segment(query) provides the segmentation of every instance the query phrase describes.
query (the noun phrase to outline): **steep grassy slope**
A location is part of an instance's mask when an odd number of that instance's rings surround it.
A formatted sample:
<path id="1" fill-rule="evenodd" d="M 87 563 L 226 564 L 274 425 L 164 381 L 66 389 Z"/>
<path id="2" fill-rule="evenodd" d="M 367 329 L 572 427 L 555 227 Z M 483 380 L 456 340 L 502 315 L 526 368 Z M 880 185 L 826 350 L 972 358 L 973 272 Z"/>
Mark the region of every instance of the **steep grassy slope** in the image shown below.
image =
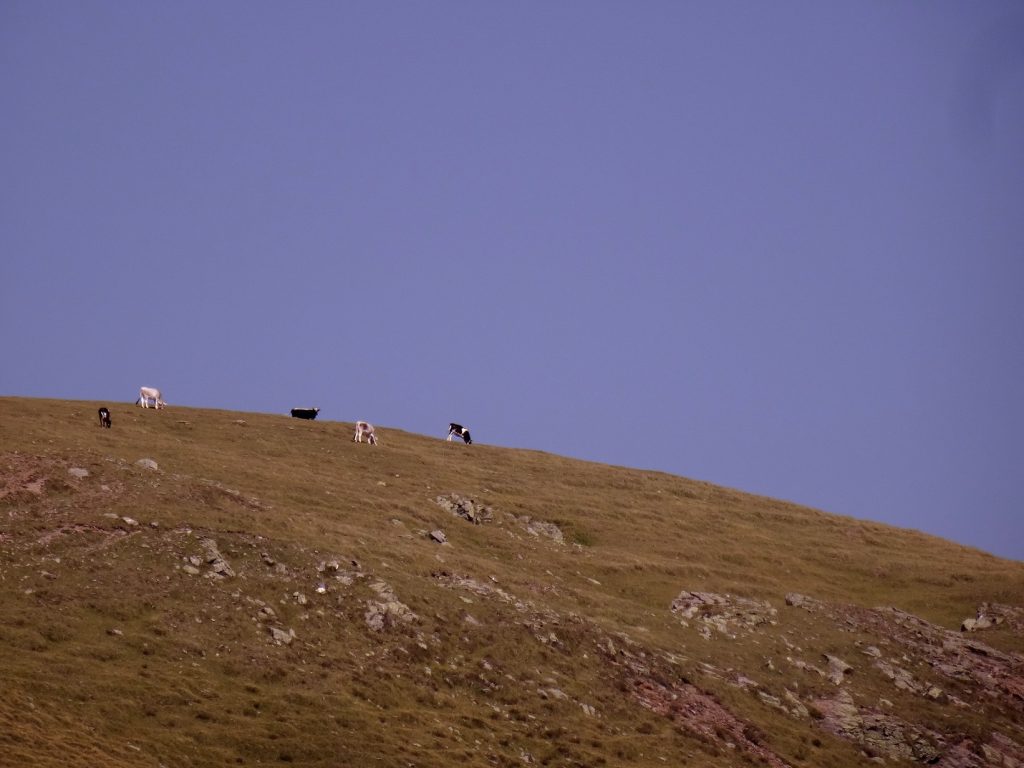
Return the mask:
<path id="1" fill-rule="evenodd" d="M 1014 755 L 1024 740 L 1023 632 L 1012 609 L 1024 605 L 1024 566 L 915 532 L 832 515 L 683 478 L 570 460 L 539 452 L 453 443 L 379 426 L 379 447 L 351 442 L 351 424 L 299 421 L 280 416 L 179 408 L 158 411 L 113 405 L 113 430 L 98 429 L 95 403 L 0 398 L 0 664 L 0 764 L 48 766 L 405 765 L 859 765 L 872 755 L 966 766 Z M 953 632 L 985 602 L 1001 604 L 1006 619 L 964 647 Z M 914 734 L 880 746 L 841 718 L 848 695 L 863 725 Z M 731 596 L 724 607 L 670 610 L 682 590 Z M 474 500 L 486 522 L 472 524 L 436 501 Z M 852 665 L 839 682 L 828 679 L 826 652 Z M 955 657 L 990 664 L 979 672 L 950 667 Z M 901 613 L 864 610 L 889 605 L 921 618 L 920 626 Z M 785 605 L 786 593 L 810 595 L 815 601 Z M 154 459 L 156 471 L 134 463 Z"/>

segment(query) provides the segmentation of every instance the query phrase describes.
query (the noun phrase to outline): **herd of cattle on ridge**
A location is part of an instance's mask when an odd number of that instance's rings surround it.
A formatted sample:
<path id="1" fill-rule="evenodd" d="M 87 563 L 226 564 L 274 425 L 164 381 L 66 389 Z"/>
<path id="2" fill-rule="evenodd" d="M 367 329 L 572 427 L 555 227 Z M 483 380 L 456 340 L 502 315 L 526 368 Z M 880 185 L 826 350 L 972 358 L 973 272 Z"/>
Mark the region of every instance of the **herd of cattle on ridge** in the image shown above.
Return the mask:
<path id="1" fill-rule="evenodd" d="M 162 398 L 162 392 L 158 389 L 144 386 L 140 388 L 139 398 L 135 403 L 144 408 L 152 407 L 156 409 L 164 408 L 167 404 Z M 355 434 L 353 438 L 354 442 L 363 442 L 364 438 L 371 445 L 378 445 L 373 425 L 365 421 L 358 421 L 355 425 Z M 466 444 L 471 444 L 472 440 L 468 428 L 456 423 L 450 423 L 447 440 L 451 441 L 454 437 L 461 437 Z M 290 410 L 291 417 L 310 420 L 316 419 L 320 408 L 294 408 Z M 109 409 L 101 406 L 98 410 L 100 427 L 111 428 L 112 423 Z"/>

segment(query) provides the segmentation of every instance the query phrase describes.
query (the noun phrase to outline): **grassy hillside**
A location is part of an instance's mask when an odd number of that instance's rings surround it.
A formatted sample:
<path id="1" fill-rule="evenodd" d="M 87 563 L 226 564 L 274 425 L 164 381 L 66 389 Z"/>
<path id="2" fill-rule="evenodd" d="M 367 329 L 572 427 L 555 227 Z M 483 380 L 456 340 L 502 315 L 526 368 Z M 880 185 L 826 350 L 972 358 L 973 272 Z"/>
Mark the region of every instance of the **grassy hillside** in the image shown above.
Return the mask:
<path id="1" fill-rule="evenodd" d="M 113 429 L 99 429 L 95 403 L 0 398 L 0 659 L 0 764 L 42 766 L 380 765 L 384 766 L 653 765 L 860 765 L 872 756 L 925 762 L 939 754 L 939 765 L 994 765 L 1024 744 L 1024 632 L 1014 610 L 1024 604 L 1024 566 L 920 533 L 833 515 L 688 479 L 561 458 L 540 452 L 453 443 L 378 426 L 379 447 L 352 443 L 352 424 L 179 407 L 158 411 L 111 403 Z M 892 748 L 837 724 L 831 704 L 847 694 L 868 726 L 885 716 L 922 735 Z M 1002 605 L 999 624 L 958 644 L 960 622 L 985 602 Z M 702 606 L 689 616 L 670 607 L 683 590 L 731 596 L 724 608 Z M 853 666 L 840 683 L 830 679 L 826 652 Z M 954 658 L 996 665 L 978 672 L 948 669 Z M 894 607 L 923 620 L 901 640 L 912 619 L 866 609 Z M 475 525 L 448 508 L 461 502 L 487 521 Z M 815 603 L 786 605 L 788 592 L 814 597 Z M 742 615 L 765 600 L 776 613 Z"/>

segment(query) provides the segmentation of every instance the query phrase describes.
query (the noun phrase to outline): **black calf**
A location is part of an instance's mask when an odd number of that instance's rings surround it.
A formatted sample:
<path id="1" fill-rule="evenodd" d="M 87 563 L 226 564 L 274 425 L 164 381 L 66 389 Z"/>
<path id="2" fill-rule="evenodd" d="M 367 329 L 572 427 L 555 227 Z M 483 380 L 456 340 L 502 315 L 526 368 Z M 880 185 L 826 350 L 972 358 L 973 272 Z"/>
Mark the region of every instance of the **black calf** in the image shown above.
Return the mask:
<path id="1" fill-rule="evenodd" d="M 100 407 L 98 410 L 99 422 L 101 427 L 111 428 L 111 418 L 109 410 L 105 407 Z"/>
<path id="2" fill-rule="evenodd" d="M 303 408 L 294 408 L 290 410 L 291 417 L 312 420 L 316 418 L 320 408 L 305 409 Z"/>

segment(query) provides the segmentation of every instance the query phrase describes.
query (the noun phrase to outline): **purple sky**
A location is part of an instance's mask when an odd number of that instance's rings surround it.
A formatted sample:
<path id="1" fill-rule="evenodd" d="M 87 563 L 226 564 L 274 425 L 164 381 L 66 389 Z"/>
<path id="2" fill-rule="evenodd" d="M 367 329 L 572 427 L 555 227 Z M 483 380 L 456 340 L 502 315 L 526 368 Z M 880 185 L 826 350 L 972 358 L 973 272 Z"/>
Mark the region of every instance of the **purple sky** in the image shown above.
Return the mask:
<path id="1" fill-rule="evenodd" d="M 140 385 L 159 386 L 171 404 L 273 412 L 314 404 L 330 420 L 366 419 L 387 426 L 444 437 L 449 420 L 469 425 L 476 440 L 670 472 L 943 536 L 1024 560 L 1024 4 L 1011 2 L 372 2 L 2 2 L 0 8 L 0 394 L 132 402 Z"/>

